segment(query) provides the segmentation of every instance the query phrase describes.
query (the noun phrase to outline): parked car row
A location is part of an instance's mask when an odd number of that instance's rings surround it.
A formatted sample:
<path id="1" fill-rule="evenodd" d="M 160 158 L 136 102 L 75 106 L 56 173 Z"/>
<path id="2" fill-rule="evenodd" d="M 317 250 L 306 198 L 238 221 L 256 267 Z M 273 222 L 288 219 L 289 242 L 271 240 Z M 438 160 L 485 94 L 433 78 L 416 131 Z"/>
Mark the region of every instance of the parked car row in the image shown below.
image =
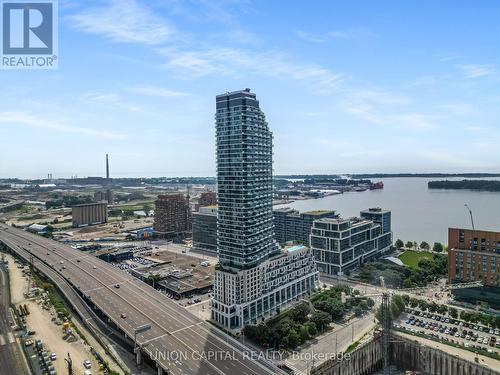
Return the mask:
<path id="1" fill-rule="evenodd" d="M 469 323 L 465 322 L 455 319 L 430 313 L 422 312 L 418 310 L 410 310 L 412 309 L 406 311 L 416 316 L 422 316 L 422 317 L 442 322 L 453 324 L 461 327 L 470 328 L 475 330 L 484 332 L 493 335 L 500 336 L 500 330 L 498 329 L 489 328 L 484 326 L 479 325 L 475 323 Z"/>
<path id="2" fill-rule="evenodd" d="M 500 348 L 500 341 L 494 336 L 481 335 L 479 331 L 468 330 L 459 325 L 448 325 L 445 323 L 453 324 L 451 320 L 447 318 L 441 323 L 441 319 L 439 316 L 434 322 L 418 318 L 412 315 L 402 323 L 402 325 L 395 324 L 395 328 L 402 328 L 414 333 L 419 333 L 461 345 L 463 345 L 467 348 L 480 348 L 492 352 L 492 349 L 488 349 L 487 345 L 493 348 Z M 433 319 L 432 315 L 429 319 Z M 478 344 L 473 344 L 473 342 Z"/>

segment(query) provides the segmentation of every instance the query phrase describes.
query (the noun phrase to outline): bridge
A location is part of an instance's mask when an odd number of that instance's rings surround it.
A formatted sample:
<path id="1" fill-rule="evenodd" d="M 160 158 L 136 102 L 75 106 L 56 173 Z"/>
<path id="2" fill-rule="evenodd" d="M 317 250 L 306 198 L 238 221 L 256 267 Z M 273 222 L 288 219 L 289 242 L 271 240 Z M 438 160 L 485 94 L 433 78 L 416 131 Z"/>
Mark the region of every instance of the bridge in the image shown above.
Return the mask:
<path id="1" fill-rule="evenodd" d="M 107 323 L 119 330 L 136 347 L 136 359 L 139 364 L 145 355 L 156 364 L 159 375 L 167 374 L 178 375 L 255 375 L 282 374 L 283 372 L 271 363 L 251 353 L 250 349 L 199 318 L 193 316 L 175 302 L 143 282 L 103 261 L 91 255 L 81 252 L 61 243 L 15 228 L 0 224 L 0 243 L 27 261 L 33 260 L 33 267 L 53 281 L 84 320 L 92 319 L 89 308 L 96 310 L 107 319 Z"/>

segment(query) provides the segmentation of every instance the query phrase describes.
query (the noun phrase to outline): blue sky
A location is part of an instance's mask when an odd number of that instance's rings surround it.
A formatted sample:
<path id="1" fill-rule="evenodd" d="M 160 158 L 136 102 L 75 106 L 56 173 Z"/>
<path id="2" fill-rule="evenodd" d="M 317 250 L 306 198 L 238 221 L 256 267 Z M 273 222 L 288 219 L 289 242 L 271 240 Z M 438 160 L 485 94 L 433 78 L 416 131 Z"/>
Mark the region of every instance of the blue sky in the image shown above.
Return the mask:
<path id="1" fill-rule="evenodd" d="M 295 1 L 169 0 L 59 1 L 59 66 L 58 70 L 0 71 L 0 177 L 42 177 L 51 172 L 56 177 L 103 175 L 105 154 L 109 152 L 113 176 L 215 176 L 214 133 L 215 94 L 249 87 L 256 92 L 274 135 L 274 173 L 422 172 L 500 171 L 500 76 L 499 71 L 500 5 L 492 1 Z"/>

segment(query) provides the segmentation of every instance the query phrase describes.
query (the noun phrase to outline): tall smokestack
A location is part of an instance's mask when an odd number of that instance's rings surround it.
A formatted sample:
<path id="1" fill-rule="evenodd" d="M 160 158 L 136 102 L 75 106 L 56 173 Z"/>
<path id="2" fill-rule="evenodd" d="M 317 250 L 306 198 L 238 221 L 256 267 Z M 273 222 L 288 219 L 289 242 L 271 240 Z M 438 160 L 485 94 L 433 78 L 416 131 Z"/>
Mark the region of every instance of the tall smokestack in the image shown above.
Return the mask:
<path id="1" fill-rule="evenodd" d="M 108 181 L 110 177 L 109 172 L 109 165 L 108 154 L 106 154 L 106 178 Z"/>

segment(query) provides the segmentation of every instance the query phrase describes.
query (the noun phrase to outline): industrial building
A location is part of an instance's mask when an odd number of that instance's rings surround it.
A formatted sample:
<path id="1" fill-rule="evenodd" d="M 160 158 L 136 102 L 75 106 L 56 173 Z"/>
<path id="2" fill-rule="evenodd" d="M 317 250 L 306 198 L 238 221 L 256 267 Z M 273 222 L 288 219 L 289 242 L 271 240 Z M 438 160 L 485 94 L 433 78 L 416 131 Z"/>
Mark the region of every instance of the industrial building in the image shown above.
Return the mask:
<path id="1" fill-rule="evenodd" d="M 189 202 L 189 196 L 186 197 L 184 194 L 166 194 L 164 195 L 159 195 L 155 203 L 154 223 L 153 227 L 156 235 L 162 238 L 179 239 L 186 237 L 191 231 L 192 220 Z"/>
<path id="2" fill-rule="evenodd" d="M 246 325 L 254 324 L 276 314 L 282 307 L 312 292 L 317 285 L 318 274 L 311 250 L 303 245 L 282 250 L 274 239 L 272 175 L 272 135 L 255 94 L 246 89 L 216 96 L 216 136 L 218 199 L 217 246 L 219 261 L 215 271 L 214 296 L 212 303 L 211 320 L 216 324 L 236 333 Z"/>
<path id="3" fill-rule="evenodd" d="M 108 220 L 107 202 L 97 202 L 95 203 L 91 203 L 76 205 L 72 207 L 72 221 L 73 227 L 78 227 L 90 225 L 106 223 Z"/>
<path id="4" fill-rule="evenodd" d="M 110 189 L 108 189 L 104 191 L 96 191 L 94 194 L 94 201 L 99 202 L 103 201 L 107 201 L 109 203 L 107 204 L 112 204 L 114 200 L 114 194 L 112 190 Z"/>
<path id="5" fill-rule="evenodd" d="M 205 207 L 200 207 L 199 211 L 193 213 L 193 248 L 212 252 L 216 255 L 217 251 L 217 206 L 207 206 Z"/>
<path id="6" fill-rule="evenodd" d="M 310 237 L 310 242 L 318 268 L 320 272 L 329 275 L 343 275 L 347 272 L 355 269 L 367 261 L 378 257 L 391 249 L 392 243 L 392 232 L 390 226 L 384 231 L 381 224 L 368 219 L 360 218 L 351 218 L 347 219 L 337 218 L 325 218 L 314 221 Z"/>
<path id="7" fill-rule="evenodd" d="M 203 261 L 198 258 L 183 254 L 179 254 L 167 252 L 156 253 L 157 255 L 154 260 L 155 264 L 151 266 L 139 267 L 129 271 L 132 275 L 150 284 L 154 281 L 154 287 L 171 294 L 177 298 L 181 298 L 206 293 L 212 290 L 214 279 L 214 265 L 207 261 Z"/>
<path id="8" fill-rule="evenodd" d="M 288 208 L 284 208 L 282 209 L 277 209 L 273 211 L 273 221 L 276 241 L 282 244 L 291 241 L 297 241 L 305 244 L 309 244 L 309 238 L 313 221 L 322 218 L 334 218 L 339 216 L 333 211 L 323 210 L 311 211 L 300 213 L 299 211 Z"/>

